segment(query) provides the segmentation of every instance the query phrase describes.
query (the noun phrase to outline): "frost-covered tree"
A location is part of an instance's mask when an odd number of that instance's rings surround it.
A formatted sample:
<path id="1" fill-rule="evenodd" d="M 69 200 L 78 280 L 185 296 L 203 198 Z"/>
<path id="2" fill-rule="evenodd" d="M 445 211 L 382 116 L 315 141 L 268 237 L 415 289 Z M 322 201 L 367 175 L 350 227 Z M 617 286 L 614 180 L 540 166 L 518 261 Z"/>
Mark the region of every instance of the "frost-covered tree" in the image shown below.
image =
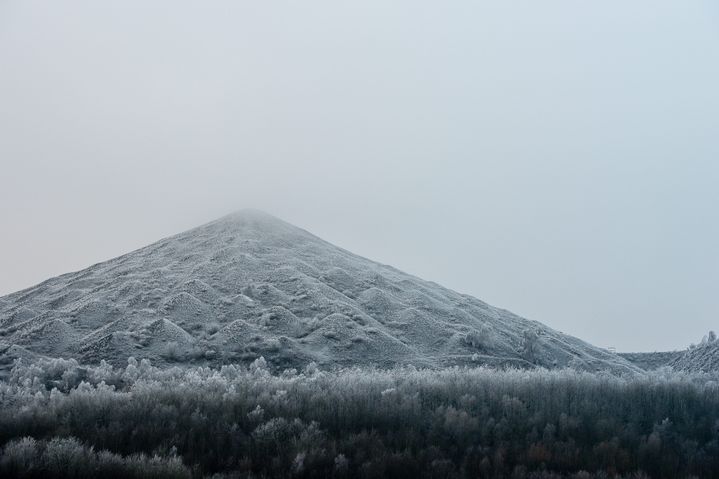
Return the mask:
<path id="1" fill-rule="evenodd" d="M 0 477 L 212 477 L 383 477 L 528 477 L 539 479 L 606 477 L 714 477 L 719 469 L 719 375 L 715 374 L 679 374 L 668 371 L 632 377 L 596 375 L 576 370 L 492 370 L 485 368 L 454 368 L 427 371 L 410 367 L 391 370 L 367 369 L 321 370 L 316 364 L 304 370 L 273 374 L 262 359 L 250 366 L 230 365 L 220 368 L 160 368 L 132 359 L 126 368 L 81 365 L 72 360 L 42 360 L 32 363 L 18 362 L 0 388 Z"/>
<path id="2" fill-rule="evenodd" d="M 522 336 L 521 353 L 522 357 L 526 360 L 531 362 L 535 361 L 537 357 L 539 337 L 539 332 L 534 329 L 528 328 L 523 331 Z"/>
<path id="3" fill-rule="evenodd" d="M 494 343 L 494 336 L 492 330 L 486 325 L 482 325 L 477 329 L 470 332 L 463 338 L 465 344 L 473 348 L 485 351 L 490 350 Z"/>

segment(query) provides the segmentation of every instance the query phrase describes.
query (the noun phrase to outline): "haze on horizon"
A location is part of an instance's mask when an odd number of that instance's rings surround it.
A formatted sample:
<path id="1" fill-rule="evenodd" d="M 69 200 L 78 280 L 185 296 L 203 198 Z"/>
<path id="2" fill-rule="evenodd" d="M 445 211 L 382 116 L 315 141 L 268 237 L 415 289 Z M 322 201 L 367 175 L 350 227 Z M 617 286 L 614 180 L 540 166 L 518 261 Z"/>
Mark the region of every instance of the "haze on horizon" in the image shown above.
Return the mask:
<path id="1" fill-rule="evenodd" d="M 709 1 L 570 2 L 377 1 L 254 2 L 126 1 L 120 2 L 11 0 L 0 3 L 0 296 L 60 274 L 81 269 L 247 206 L 264 210 L 350 251 L 473 296 L 598 345 L 623 351 L 681 349 L 719 325 L 716 291 L 719 280 L 719 4 Z"/>

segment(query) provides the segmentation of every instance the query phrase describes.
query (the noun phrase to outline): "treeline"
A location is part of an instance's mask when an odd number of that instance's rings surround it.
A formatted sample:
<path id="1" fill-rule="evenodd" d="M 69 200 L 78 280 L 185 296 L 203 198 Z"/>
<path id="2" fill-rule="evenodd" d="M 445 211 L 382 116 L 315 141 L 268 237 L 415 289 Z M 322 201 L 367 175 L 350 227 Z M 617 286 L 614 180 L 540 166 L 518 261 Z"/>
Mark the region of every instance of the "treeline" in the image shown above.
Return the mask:
<path id="1" fill-rule="evenodd" d="M 149 457 L 143 454 L 134 454 L 128 457 L 124 457 L 105 450 L 98 451 L 81 443 L 76 438 L 55 438 L 44 441 L 38 441 L 29 437 L 10 441 L 4 448 L 0 463 L 0 469 L 3 477 L 44 478 L 79 478 L 100 477 L 108 479 L 178 478 L 191 479 L 192 475 L 191 470 L 184 465 L 179 457 L 175 455 L 168 457 L 153 456 Z"/>
<path id="2" fill-rule="evenodd" d="M 126 369 L 115 369 L 106 364 L 85 367 L 72 360 L 47 360 L 29 364 L 17 363 L 8 380 L 0 383 L 0 477 L 201 477 L 205 476 L 329 478 L 416 477 L 549 478 L 631 477 L 644 478 L 719 477 L 719 386 L 714 376 L 662 372 L 647 376 L 620 377 L 577 372 L 472 369 L 418 370 L 411 369 L 319 371 L 315 368 L 272 374 L 261 358 L 249 367 L 227 366 L 221 368 L 161 369 L 131 359 Z"/>

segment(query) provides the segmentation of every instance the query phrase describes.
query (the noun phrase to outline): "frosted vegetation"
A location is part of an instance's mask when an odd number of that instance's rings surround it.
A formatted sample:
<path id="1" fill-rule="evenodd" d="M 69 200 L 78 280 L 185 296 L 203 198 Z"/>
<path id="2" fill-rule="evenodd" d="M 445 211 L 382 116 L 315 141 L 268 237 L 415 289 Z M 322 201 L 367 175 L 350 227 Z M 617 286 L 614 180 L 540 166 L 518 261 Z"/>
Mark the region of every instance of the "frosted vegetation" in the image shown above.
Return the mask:
<path id="1" fill-rule="evenodd" d="M 20 361 L 0 385 L 0 477 L 201 477 L 216 474 L 229 477 L 410 477 L 507 477 L 526 478 L 655 477 L 659 478 L 712 477 L 719 469 L 719 388 L 716 375 L 675 373 L 668 370 L 625 377 L 572 370 L 456 368 L 423 371 L 408 367 L 390 370 L 356 369 L 321 371 L 312 364 L 300 371 L 290 369 L 274 375 L 263 358 L 246 367 L 198 368 L 154 368 L 148 361 L 131 358 L 123 369 L 105 364 L 84 367 L 74 360 L 47 359 L 31 363 Z"/>

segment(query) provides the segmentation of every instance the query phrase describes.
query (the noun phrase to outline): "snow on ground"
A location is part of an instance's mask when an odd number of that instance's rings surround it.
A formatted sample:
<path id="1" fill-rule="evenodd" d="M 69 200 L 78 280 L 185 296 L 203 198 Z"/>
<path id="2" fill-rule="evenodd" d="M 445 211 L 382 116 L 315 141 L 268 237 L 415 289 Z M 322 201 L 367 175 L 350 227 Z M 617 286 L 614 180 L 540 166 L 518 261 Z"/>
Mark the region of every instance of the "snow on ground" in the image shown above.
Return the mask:
<path id="1" fill-rule="evenodd" d="M 719 341 L 714 340 L 710 342 L 704 342 L 685 351 L 680 355 L 669 361 L 668 365 L 676 370 L 686 372 L 709 372 L 719 370 Z"/>
<path id="2" fill-rule="evenodd" d="M 325 366 L 372 365 L 386 367 L 401 364 L 425 367 L 471 364 L 559 367 L 569 366 L 587 370 L 637 371 L 638 367 L 615 354 L 483 302 L 350 253 L 285 222 L 258 211 L 242 211 L 75 273 L 65 274 L 0 299 L 0 355 L 14 353 L 70 357 L 93 362 L 103 359 L 115 364 L 125 364 L 128 357 L 147 358 L 160 364 L 191 363 L 213 364 L 252 360 L 262 355 L 276 367 L 299 367 L 313 361 Z"/>

